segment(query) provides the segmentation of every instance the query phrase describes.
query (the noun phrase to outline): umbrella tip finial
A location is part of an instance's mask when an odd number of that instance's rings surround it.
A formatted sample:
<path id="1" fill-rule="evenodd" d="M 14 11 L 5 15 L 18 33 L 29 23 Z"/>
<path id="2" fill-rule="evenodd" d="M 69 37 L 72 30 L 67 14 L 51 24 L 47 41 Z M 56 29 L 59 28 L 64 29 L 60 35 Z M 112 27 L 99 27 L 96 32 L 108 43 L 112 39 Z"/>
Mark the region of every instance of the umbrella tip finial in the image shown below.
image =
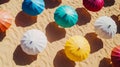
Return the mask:
<path id="1" fill-rule="evenodd" d="M 110 25 L 107 27 L 110 28 L 112 26 Z"/>
<path id="2" fill-rule="evenodd" d="M 30 41 L 30 45 L 32 42 L 33 41 Z"/>
<path id="3" fill-rule="evenodd" d="M 79 48 L 76 50 L 80 50 L 80 46 Z"/>

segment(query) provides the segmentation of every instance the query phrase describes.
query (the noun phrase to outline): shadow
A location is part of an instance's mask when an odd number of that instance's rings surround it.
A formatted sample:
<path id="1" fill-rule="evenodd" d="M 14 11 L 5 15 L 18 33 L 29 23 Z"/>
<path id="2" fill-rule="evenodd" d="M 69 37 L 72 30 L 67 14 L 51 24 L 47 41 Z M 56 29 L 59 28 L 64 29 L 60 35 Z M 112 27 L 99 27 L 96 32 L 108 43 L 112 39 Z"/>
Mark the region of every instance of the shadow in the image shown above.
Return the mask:
<path id="1" fill-rule="evenodd" d="M 31 16 L 27 14 L 22 11 L 18 13 L 15 19 L 15 22 L 17 26 L 19 26 L 24 27 L 29 26 L 35 23 L 36 21 L 37 23 L 37 16 Z"/>
<path id="2" fill-rule="evenodd" d="M 18 45 L 14 52 L 13 57 L 13 59 L 17 66 L 18 65 L 29 65 L 30 64 L 37 59 L 37 55 L 33 56 L 34 55 L 28 55 L 22 51 L 21 46 L 20 48 L 20 44 L 19 47 Z"/>
<path id="3" fill-rule="evenodd" d="M 77 12 L 79 17 L 78 16 L 78 20 L 77 24 L 80 25 L 84 25 L 89 22 L 90 22 L 91 18 L 91 16 L 89 12 L 84 8 L 77 8 L 76 11 Z"/>
<path id="4" fill-rule="evenodd" d="M 65 37 L 66 33 L 65 29 L 63 28 L 59 28 L 57 24 L 54 22 L 52 22 L 48 24 L 46 28 L 46 35 L 49 42 L 51 42 L 59 40 Z"/>
<path id="5" fill-rule="evenodd" d="M 2 41 L 6 35 L 6 32 L 0 32 L 0 41 Z"/>
<path id="6" fill-rule="evenodd" d="M 48 8 L 54 8 L 61 4 L 62 0 L 44 0 L 45 2 L 45 6 L 46 10 Z"/>
<path id="7" fill-rule="evenodd" d="M 91 53 L 95 52 L 102 48 L 103 48 L 103 43 L 101 39 L 97 38 L 97 34 L 93 33 L 87 33 L 85 36 L 85 37 L 88 41 L 90 45 L 91 51 Z"/>
<path id="8" fill-rule="evenodd" d="M 9 2 L 11 0 L 0 0 L 0 4 L 3 4 Z"/>
<path id="9" fill-rule="evenodd" d="M 120 33 L 120 15 L 116 16 L 117 15 L 112 15 L 111 18 L 116 22 L 117 28 L 117 33 Z"/>
<path id="10" fill-rule="evenodd" d="M 99 67 L 112 67 L 112 63 L 111 63 L 110 59 L 106 58 L 103 58 L 100 62 Z"/>
<path id="11" fill-rule="evenodd" d="M 108 7 L 114 5 L 115 1 L 116 0 L 104 0 L 104 7 Z"/>
<path id="12" fill-rule="evenodd" d="M 54 59 L 53 64 L 54 62 L 54 67 L 75 67 L 75 62 L 72 61 L 67 58 L 65 54 L 63 49 L 58 52 L 57 53 Z"/>

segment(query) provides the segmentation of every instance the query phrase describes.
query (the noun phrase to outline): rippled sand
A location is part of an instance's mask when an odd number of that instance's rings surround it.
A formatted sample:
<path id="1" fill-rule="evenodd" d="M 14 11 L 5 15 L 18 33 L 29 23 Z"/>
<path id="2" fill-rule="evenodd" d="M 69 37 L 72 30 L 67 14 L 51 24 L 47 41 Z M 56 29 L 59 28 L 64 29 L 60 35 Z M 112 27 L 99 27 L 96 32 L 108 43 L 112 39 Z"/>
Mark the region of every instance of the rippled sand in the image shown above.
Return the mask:
<path id="1" fill-rule="evenodd" d="M 8 1 L 6 0 L 1 0 L 0 2 L 0 9 L 9 10 L 14 18 L 12 25 L 6 32 L 7 33 L 0 33 L 0 67 L 111 67 L 111 65 L 109 62 L 111 52 L 112 48 L 118 45 L 120 45 L 120 2 L 119 0 L 115 0 L 115 2 L 112 0 L 109 1 L 113 1 L 113 2 L 106 2 L 105 6 L 100 11 L 95 13 L 93 12 L 88 11 L 84 8 L 82 4 L 82 0 L 63 0 L 61 4 L 57 3 L 53 3 L 46 0 L 46 8 L 43 13 L 39 15 L 36 17 L 31 17 L 22 12 L 21 9 L 22 0 L 10 0 L 10 1 L 5 3 L 1 2 L 2 1 Z M 43 52 L 36 56 L 30 56 L 25 54 L 21 49 L 19 45 L 20 45 L 20 41 L 25 31 L 29 30 L 32 29 L 38 29 L 44 32 L 46 35 L 48 39 L 48 45 L 46 49 Z M 64 53 L 64 47 L 65 41 L 70 37 L 75 35 L 81 35 L 86 37 L 90 44 L 91 48 L 91 53 L 90 55 L 85 61 L 81 62 L 74 62 L 67 59 Z M 79 15 L 79 23 L 71 28 L 63 29 L 58 27 L 54 22 L 53 14 L 57 6 L 61 6 L 59 5 L 69 5 L 75 8 Z M 110 39 L 103 39 L 96 35 L 94 29 L 93 25 L 96 19 L 101 16 L 103 16 L 106 15 L 112 17 L 116 22 L 118 26 L 118 31 L 114 38 Z"/>

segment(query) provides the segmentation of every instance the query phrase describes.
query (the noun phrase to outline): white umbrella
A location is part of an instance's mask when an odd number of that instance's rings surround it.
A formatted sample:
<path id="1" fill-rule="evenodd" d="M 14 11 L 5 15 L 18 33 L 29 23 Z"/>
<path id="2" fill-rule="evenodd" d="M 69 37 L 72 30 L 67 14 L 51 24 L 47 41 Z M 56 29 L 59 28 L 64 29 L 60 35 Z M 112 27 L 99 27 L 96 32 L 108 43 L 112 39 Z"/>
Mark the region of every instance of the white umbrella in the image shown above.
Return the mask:
<path id="1" fill-rule="evenodd" d="M 47 44 L 47 39 L 44 33 L 39 30 L 35 29 L 31 29 L 33 30 L 28 30 L 23 36 L 22 40 L 21 41 L 21 47 L 23 51 L 29 55 L 35 55 L 43 51 L 45 48 Z"/>
<path id="2" fill-rule="evenodd" d="M 101 37 L 104 38 L 109 39 L 107 38 L 111 38 L 116 34 L 117 30 L 117 26 L 115 22 L 112 18 L 105 16 L 101 16 L 103 17 L 98 18 L 95 23 L 94 25 L 96 33 Z"/>

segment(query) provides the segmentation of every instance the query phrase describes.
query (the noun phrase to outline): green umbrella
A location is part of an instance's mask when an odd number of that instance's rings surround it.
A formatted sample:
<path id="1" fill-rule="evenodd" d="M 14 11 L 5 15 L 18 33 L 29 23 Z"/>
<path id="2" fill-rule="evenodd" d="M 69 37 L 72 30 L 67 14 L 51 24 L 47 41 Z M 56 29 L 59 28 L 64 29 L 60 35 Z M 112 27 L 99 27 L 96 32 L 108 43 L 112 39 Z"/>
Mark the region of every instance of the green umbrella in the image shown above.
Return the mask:
<path id="1" fill-rule="evenodd" d="M 63 5 L 63 6 L 58 7 L 55 12 L 54 15 L 55 22 L 59 25 L 64 28 L 68 28 L 71 27 L 77 23 L 78 19 L 78 15 L 74 8 L 70 7 L 72 6 Z"/>

